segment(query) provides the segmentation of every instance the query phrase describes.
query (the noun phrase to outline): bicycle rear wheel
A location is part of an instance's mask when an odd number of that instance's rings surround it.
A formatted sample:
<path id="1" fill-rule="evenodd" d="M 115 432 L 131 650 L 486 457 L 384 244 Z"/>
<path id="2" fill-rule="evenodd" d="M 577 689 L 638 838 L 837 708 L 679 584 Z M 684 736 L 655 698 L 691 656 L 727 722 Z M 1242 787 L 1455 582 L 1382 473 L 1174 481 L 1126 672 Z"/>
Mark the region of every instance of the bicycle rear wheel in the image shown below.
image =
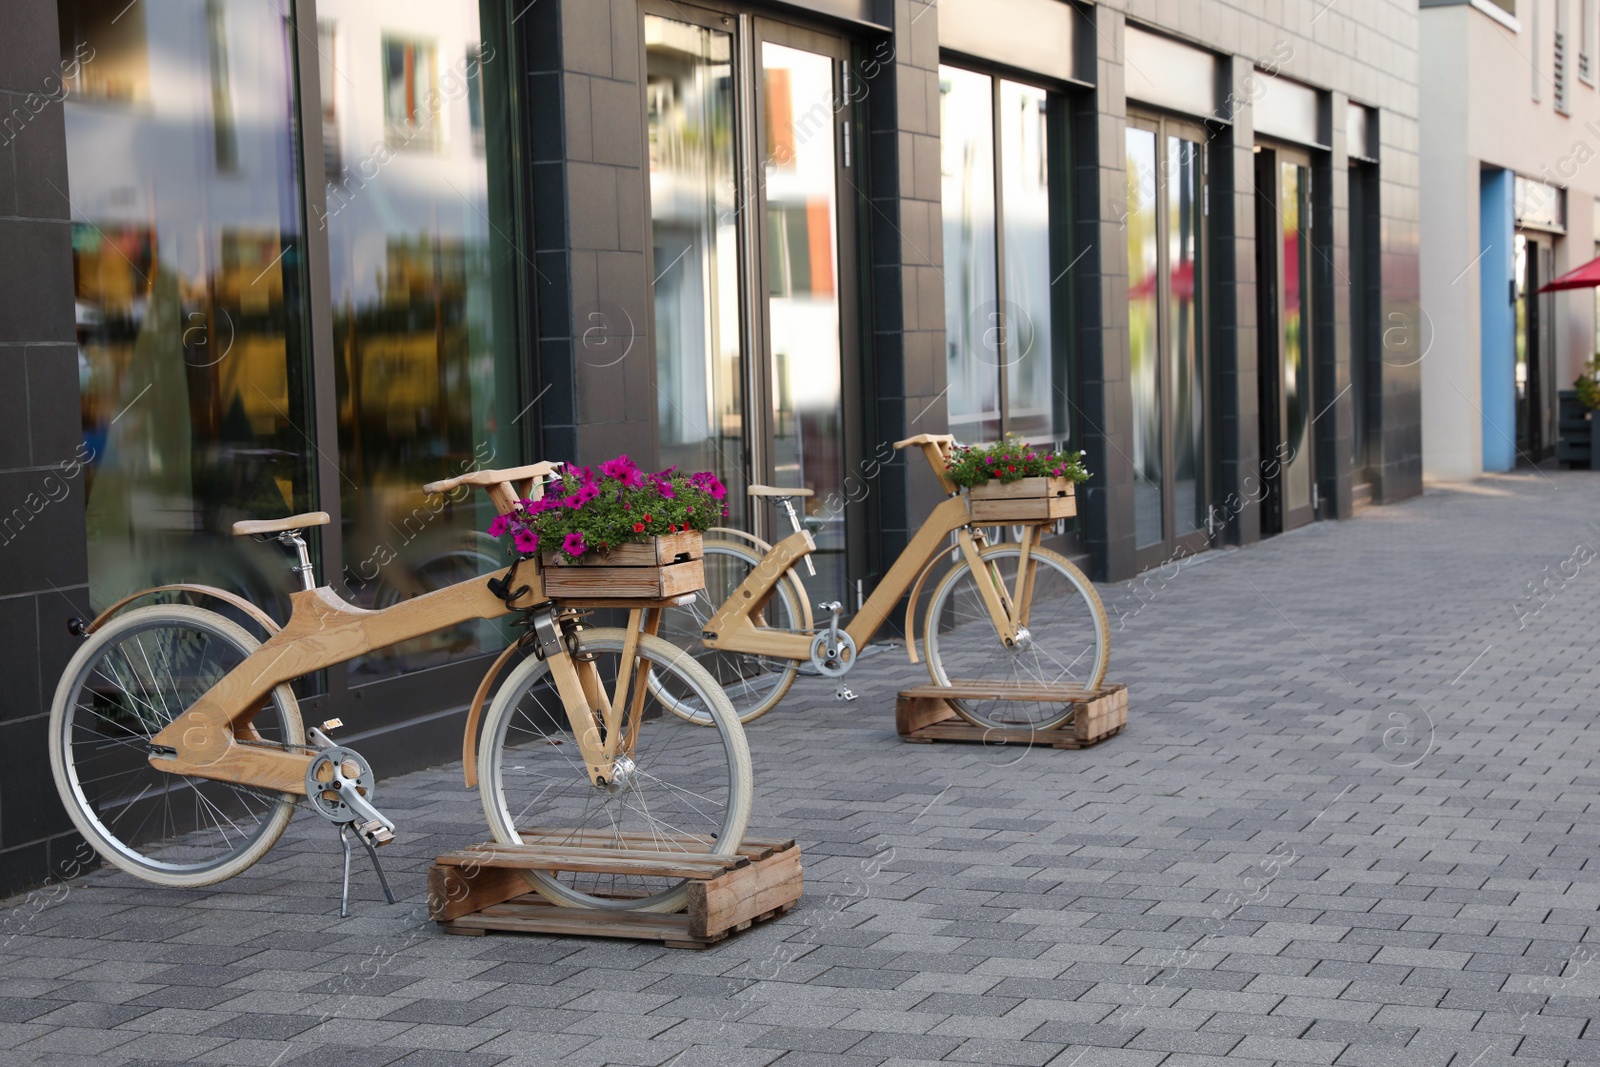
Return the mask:
<path id="1" fill-rule="evenodd" d="M 52 706 L 49 730 L 50 765 L 64 806 L 77 829 L 106 861 L 148 882 L 175 887 L 202 887 L 232 877 L 255 863 L 277 841 L 292 816 L 296 796 L 161 771 L 147 759 L 150 739 L 260 646 L 241 626 L 216 613 L 187 605 L 162 605 L 132 610 L 114 618 L 81 646 L 62 676 Z M 300 745 L 304 739 L 297 702 L 287 685 L 278 686 L 269 696 L 247 743 Z"/>
<path id="2" fill-rule="evenodd" d="M 659 634 L 670 643 L 689 652 L 723 689 L 742 723 L 750 723 L 775 707 L 793 686 L 801 666 L 797 661 L 739 652 L 707 649 L 701 641 L 701 630 L 751 573 L 762 565 L 762 557 L 746 547 L 726 541 L 707 541 L 704 545 L 705 585 L 688 605 L 664 609 Z M 779 579 L 767 604 L 751 616 L 754 625 L 787 632 L 802 632 L 811 625 L 799 577 L 791 571 Z M 656 694 L 673 713 L 706 726 L 711 722 L 702 712 L 679 704 L 668 690 Z"/>
<path id="3" fill-rule="evenodd" d="M 753 784 L 748 746 L 732 707 L 710 676 L 685 652 L 656 637 L 641 634 L 634 672 L 652 672 L 636 722 L 624 720 L 623 731 L 634 735 L 629 773 L 616 788 L 596 786 L 590 781 L 564 707 L 543 660 L 528 658 L 510 674 L 492 702 L 484 724 L 479 748 L 480 794 L 492 835 L 502 843 L 733 855 L 743 838 L 751 810 Z M 687 893 L 683 879 L 604 872 L 528 872 L 523 872 L 535 890 L 556 904 L 600 909 L 669 912 L 681 909 Z M 582 654 L 593 655 L 600 678 L 609 691 L 615 680 L 626 635 L 620 628 L 582 631 Z M 693 714 L 674 714 L 657 693 L 670 693 L 673 705 Z"/>
<path id="4" fill-rule="evenodd" d="M 979 580 L 964 558 L 942 580 L 933 595 L 925 621 L 924 644 L 930 676 L 937 685 L 950 685 L 952 681 L 994 681 L 1006 685 L 1045 684 L 1092 690 L 1103 682 L 1109 658 L 1110 630 L 1101 600 L 1088 578 L 1064 557 L 1043 548 L 1032 549 L 1029 565 L 1033 572 L 1031 607 L 1025 624 L 1029 637 L 1021 647 L 1009 650 L 1000 643 L 980 593 Z M 995 698 L 949 700 L 950 706 L 970 722 L 984 727 L 1051 729 L 1072 716 L 1074 704 L 1049 700 L 1006 698 L 998 689 Z M 1020 551 L 1017 545 L 995 545 L 981 551 L 981 580 L 1003 583 L 1006 590 L 1016 590 Z"/>

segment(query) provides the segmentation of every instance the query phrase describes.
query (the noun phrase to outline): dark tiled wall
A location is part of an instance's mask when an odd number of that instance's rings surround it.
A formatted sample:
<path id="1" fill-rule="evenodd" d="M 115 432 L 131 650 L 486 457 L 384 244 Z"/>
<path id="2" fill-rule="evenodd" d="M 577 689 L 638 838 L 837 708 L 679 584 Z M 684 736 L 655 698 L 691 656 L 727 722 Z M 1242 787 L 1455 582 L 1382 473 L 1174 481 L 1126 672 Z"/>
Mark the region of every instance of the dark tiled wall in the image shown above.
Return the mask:
<path id="1" fill-rule="evenodd" d="M 863 63 L 868 134 L 867 219 L 870 249 L 869 364 L 876 393 L 875 424 L 864 451 L 874 456 L 881 442 L 892 442 L 921 433 L 944 433 L 948 427 L 944 349 L 944 287 L 942 245 L 937 5 L 912 0 L 896 5 L 895 26 L 887 45 L 869 49 L 874 61 Z M 904 451 L 882 473 L 872 498 L 877 508 L 880 575 L 942 495 L 920 449 Z"/>
<path id="2" fill-rule="evenodd" d="M 53 0 L 25 3 L 7 0 L 0 15 L 0 228 L 0 678 L 0 895 L 38 881 L 69 863 L 79 843 L 58 800 L 47 757 L 47 710 L 58 676 L 75 647 L 64 622 L 87 597 L 87 561 L 81 474 L 72 462 L 81 439 L 65 136 L 62 113 L 56 7 Z"/>
<path id="3" fill-rule="evenodd" d="M 536 407 L 542 429 L 542 459 L 592 461 L 626 451 L 638 458 L 654 456 L 654 371 L 649 334 L 648 222 L 639 10 L 635 0 L 550 0 L 530 7 L 519 20 L 528 91 L 524 114 L 530 167 L 539 364 Z"/>

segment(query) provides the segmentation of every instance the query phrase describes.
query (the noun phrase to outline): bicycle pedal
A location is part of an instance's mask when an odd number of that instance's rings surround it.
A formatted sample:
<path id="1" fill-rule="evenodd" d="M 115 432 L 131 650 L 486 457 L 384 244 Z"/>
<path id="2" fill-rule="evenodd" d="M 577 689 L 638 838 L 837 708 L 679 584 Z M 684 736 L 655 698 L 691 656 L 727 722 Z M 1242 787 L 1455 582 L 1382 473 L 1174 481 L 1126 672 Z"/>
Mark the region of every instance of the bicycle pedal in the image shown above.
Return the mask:
<path id="1" fill-rule="evenodd" d="M 394 841 L 394 835 L 391 828 L 376 820 L 372 820 L 354 827 L 356 832 L 371 843 L 375 847 L 380 847 Z"/>
<path id="2" fill-rule="evenodd" d="M 838 700 L 848 702 L 857 700 L 857 695 L 852 690 L 845 686 L 840 686 L 836 688 L 835 697 Z"/>

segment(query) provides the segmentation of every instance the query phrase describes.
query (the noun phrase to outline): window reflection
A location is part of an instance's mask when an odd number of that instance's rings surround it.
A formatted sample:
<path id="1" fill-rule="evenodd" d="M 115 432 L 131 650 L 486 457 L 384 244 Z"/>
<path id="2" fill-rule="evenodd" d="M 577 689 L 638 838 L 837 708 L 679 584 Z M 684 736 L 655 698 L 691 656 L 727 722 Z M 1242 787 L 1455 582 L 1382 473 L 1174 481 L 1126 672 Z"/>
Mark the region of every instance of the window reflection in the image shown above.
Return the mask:
<path id="1" fill-rule="evenodd" d="M 506 59 L 481 43 L 478 5 L 463 1 L 379 8 L 352 0 L 321 0 L 319 39 L 334 41 L 332 94 L 324 92 L 324 141 L 335 144 L 342 168 L 329 180 L 326 225 L 330 254 L 344 571 L 334 586 L 352 602 L 378 608 L 501 566 L 505 552 L 483 532 L 493 509 L 478 495 L 456 503 L 421 493 L 423 483 L 477 468 L 518 463 L 514 421 L 518 417 L 511 284 L 518 252 L 508 242 L 509 222 L 494 224 L 511 166 L 490 115 L 487 156 L 478 152 L 472 102 L 484 79 L 505 78 Z M 352 682 L 370 680 L 501 647 L 500 630 L 492 623 L 476 623 L 420 639 L 351 663 Z"/>
<path id="2" fill-rule="evenodd" d="M 1157 213 L 1157 137 L 1153 131 L 1130 126 L 1126 130 L 1126 227 L 1129 277 L 1128 296 L 1130 363 L 1129 371 L 1132 399 L 1132 454 L 1136 544 L 1141 547 L 1162 542 L 1164 535 L 1161 396 L 1159 392 L 1158 367 L 1160 356 L 1158 325 L 1159 283 Z"/>
<path id="3" fill-rule="evenodd" d="M 806 513 L 817 543 L 817 594 L 847 603 L 843 508 L 843 428 L 837 246 L 838 211 L 832 109 L 835 98 L 831 58 L 766 41 L 761 52 L 767 150 L 764 161 L 768 279 L 768 317 L 773 363 L 772 466 L 776 484 L 810 487 L 815 495 L 806 500 Z"/>
<path id="4" fill-rule="evenodd" d="M 229 526 L 239 518 L 276 516 L 312 507 L 308 345 L 304 338 L 303 241 L 289 31 L 279 10 L 247 0 L 175 0 L 138 4 L 64 0 L 58 6 L 62 52 L 72 90 L 65 106 L 84 436 L 94 458 L 85 477 L 91 596 L 96 608 L 132 591 L 171 581 L 200 581 L 237 591 L 285 616 L 288 572 L 280 549 L 230 537 Z"/>
<path id="5" fill-rule="evenodd" d="M 1200 356 L 1200 279 L 1198 267 L 1203 163 L 1200 144 L 1177 136 L 1167 137 L 1167 233 L 1169 282 L 1168 339 L 1172 401 L 1174 512 L 1178 535 L 1206 528 L 1201 489 L 1204 460 L 1203 425 L 1203 377 Z"/>
<path id="6" fill-rule="evenodd" d="M 1307 187 L 1308 168 L 1284 161 L 1280 165 L 1280 221 L 1282 245 L 1283 295 L 1283 367 L 1286 413 L 1284 496 L 1287 509 L 1311 506 L 1311 465 L 1308 457 L 1311 392 L 1306 285 L 1309 279 L 1309 240 L 1302 228 L 1309 191 Z"/>
<path id="7" fill-rule="evenodd" d="M 945 292 L 947 405 L 950 430 L 962 442 L 988 442 L 1002 436 L 998 369 L 1003 361 L 1002 341 L 1007 325 L 998 299 L 994 167 L 993 80 L 990 76 L 943 65 L 940 69 L 941 106 L 942 200 Z"/>
<path id="8" fill-rule="evenodd" d="M 1007 430 L 1034 441 L 1069 439 L 1065 394 L 1065 349 L 1054 328 L 1052 284 L 1067 265 L 1052 266 L 1049 147 L 1049 93 L 1041 89 L 1002 79 L 1000 83 L 1000 137 L 1005 269 L 1005 307 L 1008 318 L 1006 361 Z"/>
<path id="9" fill-rule="evenodd" d="M 645 18 L 650 186 L 655 281 L 654 292 L 658 438 L 663 466 L 715 471 L 734 491 L 727 496 L 729 526 L 745 528 L 746 457 L 738 292 L 731 35 L 652 15 Z"/>

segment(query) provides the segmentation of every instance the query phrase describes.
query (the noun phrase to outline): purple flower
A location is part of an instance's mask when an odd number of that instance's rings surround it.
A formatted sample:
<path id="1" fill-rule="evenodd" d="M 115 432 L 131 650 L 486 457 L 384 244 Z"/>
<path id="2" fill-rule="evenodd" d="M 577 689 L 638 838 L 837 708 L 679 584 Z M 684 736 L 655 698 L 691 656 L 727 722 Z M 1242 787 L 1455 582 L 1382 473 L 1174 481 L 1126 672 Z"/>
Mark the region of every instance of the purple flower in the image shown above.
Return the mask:
<path id="1" fill-rule="evenodd" d="M 582 531 L 575 531 L 566 535 L 563 542 L 563 551 L 569 556 L 575 558 L 584 554 L 588 550 Z"/>
<path id="2" fill-rule="evenodd" d="M 539 536 L 526 528 L 516 530 L 513 538 L 515 547 L 518 552 L 526 554 L 531 554 L 537 551 L 539 543 Z"/>
<path id="3" fill-rule="evenodd" d="M 644 474 L 627 455 L 623 454 L 612 460 L 602 463 L 599 468 L 602 475 L 619 480 L 625 487 L 634 488 L 642 486 L 644 481 Z"/>
<path id="4" fill-rule="evenodd" d="M 491 536 L 498 538 L 502 537 L 509 531 L 512 520 L 510 514 L 502 514 L 496 516 L 489 525 L 488 532 Z"/>
<path id="5" fill-rule="evenodd" d="M 565 507 L 575 509 L 580 508 L 584 502 L 581 489 L 579 491 L 563 498 L 561 503 Z"/>

